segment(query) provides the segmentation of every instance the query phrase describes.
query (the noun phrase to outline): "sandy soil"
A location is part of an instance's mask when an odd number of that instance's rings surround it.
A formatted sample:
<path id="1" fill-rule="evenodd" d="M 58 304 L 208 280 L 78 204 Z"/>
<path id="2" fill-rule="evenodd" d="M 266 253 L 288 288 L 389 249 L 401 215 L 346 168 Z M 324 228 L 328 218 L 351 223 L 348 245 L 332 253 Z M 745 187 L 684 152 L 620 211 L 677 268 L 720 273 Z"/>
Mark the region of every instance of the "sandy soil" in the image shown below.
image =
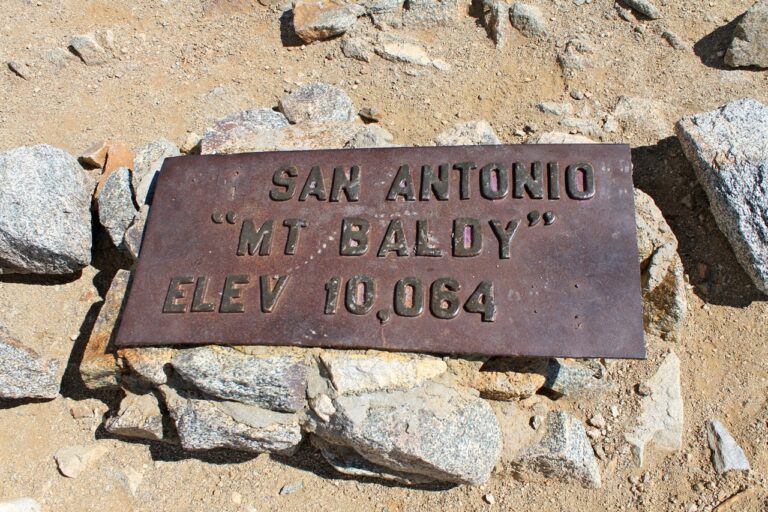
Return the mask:
<path id="1" fill-rule="evenodd" d="M 727 511 L 768 511 L 768 298 L 755 290 L 715 225 L 704 195 L 672 134 L 672 125 L 680 116 L 707 110 L 746 95 L 768 103 L 768 72 L 723 69 L 717 54 L 731 29 L 725 26 L 751 5 L 751 0 L 657 2 L 663 13 L 662 20 L 626 22 L 617 15 L 612 0 L 596 0 L 578 7 L 568 0 L 530 0 L 544 10 L 552 33 L 548 41 L 530 40 L 512 31 L 506 49 L 496 50 L 475 18 L 465 17 L 450 27 L 405 33 L 425 43 L 431 56 L 450 62 L 452 71 L 396 64 L 374 57 L 368 64 L 343 57 L 337 40 L 300 47 L 281 34 L 281 9 L 243 0 L 113 2 L 105 0 L 5 0 L 0 25 L 0 58 L 25 62 L 32 72 L 26 81 L 3 67 L 0 74 L 0 149 L 45 142 L 77 154 L 98 138 L 120 139 L 135 147 L 162 135 L 181 145 L 190 130 L 201 133 L 212 121 L 239 109 L 276 106 L 278 98 L 298 85 L 320 80 L 345 88 L 358 108 L 374 107 L 385 113 L 382 123 L 400 143 L 427 144 L 446 126 L 462 120 L 487 119 L 506 143 L 523 142 L 526 125 L 537 132 L 558 129 L 559 117 L 540 112 L 536 105 L 543 101 L 569 102 L 582 118 L 600 121 L 625 94 L 659 102 L 657 110 L 598 138 L 632 144 L 636 184 L 655 199 L 679 239 L 681 256 L 690 281 L 690 315 L 679 342 L 648 338 L 648 361 L 610 363 L 615 390 L 593 400 L 560 400 L 549 407 L 566 409 L 585 419 L 598 412 L 608 418 L 611 431 L 600 442 L 607 455 L 600 463 L 604 488 L 591 491 L 555 483 L 525 484 L 500 474 L 482 487 L 412 489 L 339 477 L 308 447 L 292 459 L 224 453 L 197 455 L 156 444 L 117 440 L 99 428 L 101 417 L 117 397 L 88 394 L 77 379 L 76 365 L 116 261 L 101 257 L 77 279 L 0 278 L 0 322 L 43 353 L 69 361 L 60 398 L 43 403 L 0 403 L 0 498 L 34 496 L 49 510 L 313 510 L 543 510 L 709 510 L 736 494 Z M 639 398 L 632 388 L 654 373 L 662 356 L 671 348 L 681 357 L 685 411 L 684 449 L 672 455 L 652 453 L 644 468 L 634 468 L 622 437 L 637 412 Z M 744 448 L 754 471 L 719 479 L 712 468 L 703 430 L 706 419 L 721 419 Z M 101 66 L 87 66 L 65 52 L 71 35 L 110 30 L 114 33 L 114 56 Z M 60 447 L 96 442 L 109 446 L 109 453 L 74 480 L 58 473 L 53 455 Z M 568 40 L 577 36 L 589 41 L 591 66 L 566 79 L 556 59 Z M 669 29 L 688 42 L 689 50 L 674 50 L 660 35 Z M 302 482 L 303 489 L 280 496 L 282 486 Z M 588 96 L 574 101 L 568 94 L 576 88 Z M 370 23 L 360 19 L 358 30 L 373 33 Z M 94 414 L 75 420 L 85 406 Z M 489 492 L 496 500 L 492 506 L 483 499 Z M 615 419 L 609 411 L 614 404 L 620 411 Z"/>

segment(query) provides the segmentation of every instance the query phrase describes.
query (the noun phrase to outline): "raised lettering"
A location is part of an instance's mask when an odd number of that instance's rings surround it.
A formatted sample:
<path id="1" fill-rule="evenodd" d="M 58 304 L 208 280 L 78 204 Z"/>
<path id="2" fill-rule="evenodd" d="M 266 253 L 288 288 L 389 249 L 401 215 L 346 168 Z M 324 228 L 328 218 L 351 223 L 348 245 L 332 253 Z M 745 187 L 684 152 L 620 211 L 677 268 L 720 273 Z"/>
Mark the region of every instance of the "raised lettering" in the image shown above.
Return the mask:
<path id="1" fill-rule="evenodd" d="M 290 276 L 284 275 L 277 276 L 273 287 L 272 285 L 273 277 L 266 275 L 262 275 L 260 278 L 260 288 L 261 310 L 266 313 L 271 313 L 274 309 L 288 281 L 289 277 Z"/>
<path id="2" fill-rule="evenodd" d="M 417 226 L 417 233 L 416 248 L 415 252 L 416 256 L 439 257 L 443 255 L 442 249 L 430 245 L 430 237 L 428 220 L 417 220 L 416 224 Z"/>
<path id="3" fill-rule="evenodd" d="M 163 308 L 163 313 L 185 313 L 187 304 L 179 301 L 186 298 L 186 292 L 180 287 L 183 285 L 188 285 L 196 282 L 192 276 L 178 276 L 171 279 L 169 287 Z"/>
<path id="4" fill-rule="evenodd" d="M 399 256 L 408 256 L 408 250 L 404 230 L 403 232 L 402 222 L 398 219 L 394 219 L 390 221 L 379 249 L 377 256 L 384 257 L 390 252 L 394 251 Z"/>
<path id="5" fill-rule="evenodd" d="M 257 231 L 251 218 L 244 220 L 242 225 L 237 253 L 238 256 L 250 255 L 254 255 L 258 249 L 259 255 L 264 256 L 269 255 L 271 249 L 271 245 L 274 220 L 266 220 Z"/>
<path id="6" fill-rule="evenodd" d="M 241 286 L 250 283 L 248 275 L 230 275 L 225 278 L 225 283 L 222 294 L 221 304 L 219 310 L 222 313 L 242 313 L 245 309 L 244 303 L 238 299 L 243 299 Z"/>
<path id="7" fill-rule="evenodd" d="M 394 201 L 396 200 L 398 196 L 402 196 L 408 201 L 415 201 L 415 195 L 411 173 L 408 165 L 406 164 L 400 166 L 387 195 L 387 200 Z"/>
<path id="8" fill-rule="evenodd" d="M 513 175 L 514 179 L 513 194 L 513 198 L 523 198 L 525 191 L 530 198 L 539 199 L 543 199 L 543 175 L 541 162 L 536 161 L 531 164 L 531 169 L 530 174 L 527 170 L 525 164 L 516 161 L 513 165 Z"/>
<path id="9" fill-rule="evenodd" d="M 470 257 L 479 255 L 481 253 L 483 244 L 481 225 L 479 219 L 469 218 L 458 218 L 454 220 L 453 233 L 453 255 L 457 257 Z"/>
<path id="10" fill-rule="evenodd" d="M 299 201 L 305 201 L 309 196 L 313 196 L 320 201 L 325 201 L 327 198 L 323 175 L 319 166 L 313 166 L 301 192 L 299 197 Z"/>
<path id="11" fill-rule="evenodd" d="M 295 193 L 296 184 L 294 180 L 292 179 L 298 177 L 298 171 L 295 166 L 285 166 L 278 169 L 273 175 L 273 184 L 279 187 L 284 187 L 284 191 L 273 187 L 269 194 L 271 199 L 277 201 L 285 201 L 291 199 Z"/>
<path id="12" fill-rule="evenodd" d="M 566 190 L 569 197 L 579 200 L 584 200 L 592 198 L 595 194 L 594 172 L 592 166 L 588 163 L 576 163 L 568 166 L 566 172 Z M 578 179 L 581 174 L 581 180 Z"/>
<path id="13" fill-rule="evenodd" d="M 332 202 L 336 202 L 340 201 L 340 197 L 343 192 L 348 202 L 355 202 L 359 200 L 360 188 L 360 168 L 354 164 L 351 168 L 349 178 L 345 173 L 343 167 L 336 167 L 334 170 L 330 200 Z"/>
<path id="14" fill-rule="evenodd" d="M 208 285 L 209 281 L 207 277 L 199 277 L 196 282 L 191 308 L 191 312 L 211 312 L 215 311 L 215 306 L 213 303 L 205 302 L 205 297 L 207 294 Z"/>
<path id="15" fill-rule="evenodd" d="M 491 220 L 489 221 L 493 231 L 499 243 L 499 255 L 500 259 L 510 259 L 510 243 L 516 232 L 520 222 L 519 220 L 513 219 L 508 222 L 506 228 L 505 228 L 500 220 Z"/>
<path id="16" fill-rule="evenodd" d="M 467 200 L 471 198 L 470 175 L 470 171 L 476 169 L 476 164 L 473 162 L 460 162 L 453 165 L 454 169 L 459 171 L 460 175 L 460 200 Z"/>
<path id="17" fill-rule="evenodd" d="M 448 200 L 450 187 L 450 168 L 449 164 L 439 164 L 439 178 L 436 177 L 430 165 L 423 165 L 421 169 L 421 177 L 420 200 L 424 201 L 428 201 L 432 192 L 438 200 Z"/>
<path id="18" fill-rule="evenodd" d="M 294 255 L 295 253 L 298 242 L 300 229 L 307 226 L 307 222 L 302 219 L 285 219 L 283 223 L 284 226 L 289 228 L 285 249 L 285 255 Z"/>
<path id="19" fill-rule="evenodd" d="M 368 221 L 364 219 L 355 217 L 347 217 L 342 220 L 342 225 L 340 247 L 340 255 L 345 256 L 357 256 L 364 255 L 368 249 L 368 237 L 370 230 L 370 225 Z"/>

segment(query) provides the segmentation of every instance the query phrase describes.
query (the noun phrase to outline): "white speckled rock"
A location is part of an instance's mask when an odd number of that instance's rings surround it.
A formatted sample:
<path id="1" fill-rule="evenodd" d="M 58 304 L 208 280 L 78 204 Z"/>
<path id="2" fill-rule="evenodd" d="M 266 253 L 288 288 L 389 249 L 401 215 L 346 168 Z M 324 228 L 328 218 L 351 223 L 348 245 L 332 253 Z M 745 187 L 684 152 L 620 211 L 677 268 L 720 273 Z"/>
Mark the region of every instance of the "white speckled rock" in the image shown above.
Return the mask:
<path id="1" fill-rule="evenodd" d="M 712 462 L 718 474 L 722 474 L 731 471 L 749 471 L 751 468 L 744 452 L 721 422 L 717 420 L 707 421 L 707 439 L 712 455 Z"/>
<path id="2" fill-rule="evenodd" d="M 0 398 L 18 399 L 23 398 L 42 398 L 51 399 L 58 396 L 60 384 L 57 377 L 57 372 L 60 362 L 55 360 L 45 361 L 34 351 L 8 336 L 4 329 L 0 328 Z"/>
<path id="3" fill-rule="evenodd" d="M 732 67 L 753 66 L 764 68 L 768 68 L 768 0 L 758 0 L 744 15 L 734 30 L 734 37 L 724 57 L 725 63 Z"/>
<path id="4" fill-rule="evenodd" d="M 553 412 L 548 414 L 543 437 L 536 443 L 521 451 L 511 465 L 513 472 L 519 477 L 525 480 L 541 480 L 553 477 L 560 481 L 578 483 L 587 488 L 599 488 L 601 484 L 601 476 L 595 455 L 581 421 L 563 412 Z"/>
<path id="5" fill-rule="evenodd" d="M 0 273 L 66 274 L 78 271 L 91 262 L 91 217 L 90 208 L 92 184 L 75 158 L 60 149 L 45 145 L 18 147 L 0 154 L 0 243 Z"/>
<path id="6" fill-rule="evenodd" d="M 684 118 L 677 123 L 677 134 L 686 156 L 693 166 L 700 184 L 707 194 L 712 212 L 719 227 L 730 243 L 740 264 L 747 272 L 758 289 L 768 295 L 768 143 L 768 106 L 752 99 L 742 99 L 728 104 L 713 111 Z"/>
<path id="7" fill-rule="evenodd" d="M 307 121 L 321 122 L 328 121 L 348 121 L 354 117 L 354 105 L 346 92 L 334 86 L 323 83 L 313 83 L 301 87 L 280 99 L 279 108 L 291 123 L 299 123 Z"/>
<path id="8" fill-rule="evenodd" d="M 133 221 L 136 212 L 131 185 L 131 171 L 126 168 L 120 168 L 111 174 L 106 180 L 97 200 L 99 222 L 106 230 L 116 248 L 124 248 L 123 241 L 126 231 Z"/>
<path id="9" fill-rule="evenodd" d="M 682 445 L 683 419 L 683 402 L 680 383 L 680 360 L 673 351 L 666 357 L 655 374 L 646 383 L 651 392 L 641 400 L 641 412 L 637 426 L 632 432 L 625 434 L 625 439 L 631 444 L 637 466 L 642 466 L 647 443 L 652 442 L 656 448 L 667 451 L 678 451 Z"/>
<path id="10" fill-rule="evenodd" d="M 440 146 L 477 145 L 491 145 L 500 144 L 500 140 L 491 126 L 486 121 L 481 120 L 456 124 L 451 128 L 439 134 L 435 139 L 435 145 Z"/>

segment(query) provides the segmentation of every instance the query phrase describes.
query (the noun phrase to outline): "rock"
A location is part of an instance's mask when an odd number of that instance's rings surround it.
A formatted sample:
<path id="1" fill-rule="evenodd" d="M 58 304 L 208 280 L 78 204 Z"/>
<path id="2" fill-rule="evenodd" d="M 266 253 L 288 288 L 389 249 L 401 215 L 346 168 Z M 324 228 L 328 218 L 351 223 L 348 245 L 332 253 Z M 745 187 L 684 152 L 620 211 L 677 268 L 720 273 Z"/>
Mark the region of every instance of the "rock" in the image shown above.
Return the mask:
<path id="1" fill-rule="evenodd" d="M 123 246 L 135 262 L 138 257 L 143 239 L 143 234 L 149 210 L 149 205 L 144 204 L 141 208 L 134 216 L 129 227 L 126 230 L 123 239 Z"/>
<path id="2" fill-rule="evenodd" d="M 588 488 L 601 488 L 601 477 L 596 458 L 581 421 L 563 412 L 551 412 L 547 416 L 543 431 L 543 437 L 536 443 L 526 448 L 519 453 L 512 464 L 513 471 L 518 478 L 531 481 L 540 481 L 553 478 L 567 483 L 574 482 Z"/>
<path id="3" fill-rule="evenodd" d="M 605 428 L 607 424 L 604 416 L 600 414 L 595 414 L 588 420 L 588 424 L 596 428 L 601 429 Z"/>
<path id="4" fill-rule="evenodd" d="M 677 134 L 686 156 L 693 166 L 699 182 L 709 198 L 710 208 L 718 226 L 730 243 L 739 262 L 759 290 L 768 295 L 768 191 L 765 180 L 768 157 L 768 107 L 753 99 L 741 99 L 728 104 L 716 110 L 682 119 L 677 124 Z"/>
<path id="5" fill-rule="evenodd" d="M 332 85 L 321 83 L 313 83 L 302 87 L 279 100 L 279 108 L 291 123 L 298 123 L 308 121 L 318 122 L 335 121 L 348 121 L 354 117 L 354 107 L 352 101 L 344 91 Z"/>
<path id="6" fill-rule="evenodd" d="M 122 168 L 133 169 L 134 154 L 126 144 L 121 142 L 108 143 L 107 153 L 102 174 L 98 181 L 93 195 L 97 199 L 108 179 L 117 171 Z"/>
<path id="7" fill-rule="evenodd" d="M 89 146 L 81 155 L 79 159 L 82 164 L 97 168 L 103 168 L 105 165 L 109 148 L 109 143 L 106 141 L 98 141 Z"/>
<path id="8" fill-rule="evenodd" d="M 366 140 L 375 135 L 370 132 L 373 127 L 354 122 L 344 121 L 330 121 L 326 122 L 304 122 L 298 125 L 293 125 L 277 130 L 269 130 L 246 133 L 239 137 L 226 140 L 218 148 L 217 153 L 227 154 L 256 151 L 278 151 L 320 149 L 337 149 L 347 147 L 355 143 L 359 143 L 361 137 Z"/>
<path id="9" fill-rule="evenodd" d="M 768 68 L 768 0 L 758 0 L 743 16 L 734 30 L 734 36 L 730 46 L 726 52 L 724 58 L 725 63 L 731 67 L 754 66 L 762 68 Z"/>
<path id="10" fill-rule="evenodd" d="M 594 52 L 587 42 L 581 39 L 574 38 L 566 42 L 565 49 L 558 56 L 558 62 L 563 71 L 570 76 L 576 71 L 585 69 L 590 66 L 590 62 L 586 56 Z"/>
<path id="11" fill-rule="evenodd" d="M 87 65 L 95 65 L 104 64 L 107 60 L 108 55 L 105 49 L 99 45 L 95 38 L 92 34 L 76 35 L 69 41 L 69 49 L 73 52 Z"/>
<path id="12" fill-rule="evenodd" d="M 136 211 L 134 204 L 131 186 L 131 171 L 126 168 L 121 168 L 109 176 L 97 198 L 99 221 L 109 235 L 116 248 L 124 248 L 123 241 L 126 231 L 133 221 Z"/>
<path id="13" fill-rule="evenodd" d="M 143 476 L 140 472 L 129 466 L 116 472 L 116 476 L 117 478 L 134 497 L 143 479 Z"/>
<path id="14" fill-rule="evenodd" d="M 647 444 L 651 441 L 657 448 L 667 451 L 674 451 L 679 450 L 682 444 L 683 418 L 683 402 L 681 394 L 680 377 L 680 361 L 674 352 L 670 352 L 661 364 L 655 375 L 646 382 L 651 394 L 641 399 L 641 411 L 638 421 L 638 425 L 632 432 L 624 434 L 626 441 L 631 445 L 637 466 L 642 466 L 644 459 L 644 455 Z"/>
<path id="15" fill-rule="evenodd" d="M 396 62 L 426 66 L 430 65 L 432 61 L 423 47 L 413 42 L 390 36 L 380 37 L 378 45 L 374 49 L 375 53 L 386 60 Z"/>
<path id="16" fill-rule="evenodd" d="M 296 483 L 288 484 L 282 486 L 279 492 L 280 495 L 286 495 L 291 494 L 303 489 L 304 485 L 303 482 L 294 482 Z"/>
<path id="17" fill-rule="evenodd" d="M 673 135 L 672 125 L 668 120 L 667 113 L 670 109 L 660 101 L 637 97 L 621 96 L 612 113 L 614 118 L 621 123 L 625 131 L 635 135 L 648 133 L 659 139 Z"/>
<path id="18" fill-rule="evenodd" d="M 485 120 L 480 120 L 461 123 L 457 123 L 452 128 L 441 133 L 435 139 L 435 145 L 440 146 L 467 145 L 495 145 L 501 143 L 492 127 Z"/>
<path id="19" fill-rule="evenodd" d="M 201 143 L 201 154 L 213 154 L 222 153 L 229 141 L 236 140 L 249 134 L 284 128 L 290 124 L 282 113 L 269 109 L 254 109 L 237 112 L 218 121 L 210 128 L 206 130 Z"/>
<path id="20" fill-rule="evenodd" d="M 33 498 L 26 497 L 0 501 L 0 512 L 42 512 L 42 508 L 39 502 Z"/>
<path id="21" fill-rule="evenodd" d="M 200 153 L 200 148 L 202 140 L 201 136 L 194 132 L 189 132 L 186 137 L 183 144 L 179 148 L 180 152 L 187 155 Z"/>
<path id="22" fill-rule="evenodd" d="M 483 497 L 484 501 L 490 505 L 496 504 L 495 503 L 495 499 L 493 495 L 489 493 L 486 493 Z"/>
<path id="23" fill-rule="evenodd" d="M 179 351 L 173 358 L 170 363 L 174 370 L 188 383 L 207 394 L 219 399 L 236 401 L 280 412 L 297 412 L 306 406 L 306 383 L 308 367 L 300 351 L 294 349 L 272 348 L 263 355 L 245 354 L 229 347 L 207 346 Z"/>
<path id="24" fill-rule="evenodd" d="M 342 40 L 341 47 L 342 52 L 346 57 L 365 62 L 369 62 L 371 55 L 369 49 L 370 46 L 368 42 L 360 38 L 346 38 Z"/>
<path id="25" fill-rule="evenodd" d="M 164 436 L 163 431 L 163 417 L 156 397 L 151 393 L 137 395 L 125 390 L 125 396 L 121 401 L 118 413 L 105 421 L 105 429 L 111 433 L 127 437 L 154 440 L 162 440 Z"/>
<path id="26" fill-rule="evenodd" d="M 118 352 L 118 357 L 127 367 L 131 371 L 131 375 L 137 377 L 139 381 L 149 387 L 162 385 L 168 383 L 168 375 L 172 370 L 170 366 L 171 361 L 180 350 L 167 347 L 142 347 L 140 348 L 134 348 L 120 349 Z"/>
<path id="27" fill-rule="evenodd" d="M 0 273 L 68 274 L 78 271 L 91 262 L 91 186 L 88 178 L 76 159 L 59 149 L 46 145 L 36 145 L 16 148 L 0 154 L 0 222 Z"/>
<path id="28" fill-rule="evenodd" d="M 711 420 L 707 422 L 707 438 L 710 449 L 712 453 L 711 459 L 714 467 L 718 474 L 723 474 L 730 471 L 750 471 L 750 465 L 742 449 L 731 435 L 718 420 Z"/>
<path id="29" fill-rule="evenodd" d="M 648 0 L 624 0 L 624 3 L 632 9 L 646 17 L 652 19 L 659 19 L 661 15 L 658 9 Z"/>
<path id="30" fill-rule="evenodd" d="M 27 81 L 31 76 L 31 72 L 28 66 L 22 62 L 12 60 L 7 62 L 7 65 L 10 70 L 19 77 Z"/>
<path id="31" fill-rule="evenodd" d="M 688 44 L 675 33 L 670 31 L 663 31 L 662 36 L 669 44 L 673 48 L 677 50 L 688 50 Z"/>
<path id="32" fill-rule="evenodd" d="M 544 113 L 556 115 L 558 116 L 569 115 L 573 113 L 573 108 L 570 103 L 542 102 L 537 105 L 540 111 Z"/>
<path id="33" fill-rule="evenodd" d="M 480 371 L 471 386 L 480 392 L 480 396 L 487 399 L 498 400 L 517 400 L 527 398 L 533 395 L 544 383 L 546 379 L 544 375 L 533 373 L 515 372 L 511 371 L 507 372 Z"/>
<path id="34" fill-rule="evenodd" d="M 54 458 L 62 475 L 71 478 L 76 478 L 90 465 L 94 464 L 109 451 L 107 447 L 101 444 L 87 446 L 77 445 L 63 448 L 57 451 Z"/>
<path id="35" fill-rule="evenodd" d="M 548 34 L 543 16 L 539 8 L 531 5 L 520 3 L 514 3 L 509 12 L 510 19 L 512 26 L 516 28 L 523 35 L 530 38 L 545 38 Z"/>
<path id="36" fill-rule="evenodd" d="M 600 129 L 597 123 L 591 119 L 587 119 L 576 117 L 566 117 L 561 119 L 559 124 L 563 127 L 568 129 L 572 133 L 580 133 L 586 136 L 593 137 L 597 137 L 600 133 Z"/>
<path id="37" fill-rule="evenodd" d="M 685 282 L 682 263 L 677 252 L 678 243 L 674 234 L 650 196 L 635 188 L 634 197 L 639 259 L 641 270 L 641 278 L 643 297 L 645 330 L 652 334 L 676 339 L 687 315 L 687 302 Z"/>
<path id="38" fill-rule="evenodd" d="M 462 389 L 449 387 L 428 381 L 423 386 L 404 391 L 378 392 L 339 396 L 333 402 L 335 412 L 328 421 L 316 419 L 309 428 L 326 448 L 323 452 L 326 457 L 334 453 L 342 460 L 345 453 L 355 455 L 358 463 L 364 463 L 375 471 L 401 481 L 431 481 L 478 484 L 487 481 L 500 453 L 501 447 L 501 436 L 498 423 L 488 403 Z M 337 446 L 343 447 L 341 455 L 334 451 Z M 345 471 L 345 467 L 337 464 L 336 468 Z M 350 473 L 355 474 L 355 464 Z"/>
<path id="39" fill-rule="evenodd" d="M 117 387 L 122 368 L 118 365 L 116 356 L 111 352 L 111 338 L 119 325 L 118 321 L 130 277 L 130 272 L 125 270 L 118 270 L 113 279 L 93 328 L 88 342 L 85 347 L 82 360 L 80 364 L 80 375 L 86 387 L 93 389 Z"/>
<path id="40" fill-rule="evenodd" d="M 578 397 L 588 393 L 605 391 L 608 386 L 604 378 L 604 367 L 596 360 L 587 360 L 579 361 L 571 359 L 556 358 L 549 361 L 544 372 L 546 378 L 543 387 L 558 394 L 573 397 Z"/>
<path id="41" fill-rule="evenodd" d="M 153 191 L 155 182 L 165 159 L 181 155 L 179 149 L 171 142 L 162 138 L 149 143 L 140 148 L 136 153 L 133 164 L 133 174 L 132 185 L 135 192 L 136 202 L 140 209 L 144 204 L 151 204 Z"/>
<path id="42" fill-rule="evenodd" d="M 374 107 L 363 107 L 358 113 L 359 117 L 365 121 L 370 122 L 378 122 L 383 119 L 384 115 L 380 110 Z"/>
<path id="43" fill-rule="evenodd" d="M 193 392 L 179 391 L 166 385 L 159 387 L 177 430 L 182 448 L 189 450 L 207 450 L 219 448 L 225 448 L 249 452 L 264 452 L 291 455 L 303 438 L 297 415 L 266 410 L 256 406 L 243 404 L 236 402 L 211 400 L 202 395 Z"/>
<path id="44" fill-rule="evenodd" d="M 459 0 L 407 0 L 405 9 L 402 14 L 403 25 L 408 28 L 415 28 L 424 29 L 447 25 L 456 21 L 459 15 Z"/>
<path id="45" fill-rule="evenodd" d="M 483 12 L 482 17 L 484 25 L 489 36 L 494 42 L 497 48 L 504 48 L 509 34 L 509 25 L 508 21 L 510 14 L 510 5 L 504 0 L 483 0 L 482 4 Z"/>
<path id="46" fill-rule="evenodd" d="M 358 17 L 365 12 L 364 8 L 353 3 L 348 4 L 338 0 L 298 0 L 293 9 L 293 22 L 295 31 L 299 38 L 308 43 L 319 40 L 323 40 L 343 34 L 352 28 L 356 22 Z"/>
<path id="47" fill-rule="evenodd" d="M 579 135 L 560 132 L 544 132 L 533 137 L 527 141 L 527 143 L 534 144 L 588 144 L 595 143 L 593 140 L 587 137 Z"/>
<path id="48" fill-rule="evenodd" d="M 58 375 L 59 361 L 43 359 L 33 350 L 25 346 L 17 340 L 11 339 L 4 328 L 0 328 L 0 398 L 12 399 L 33 398 L 39 398 L 52 399 L 58 397 L 60 384 Z"/>
<path id="49" fill-rule="evenodd" d="M 318 357 L 337 394 L 356 394 L 376 391 L 409 389 L 417 386 L 444 373 L 447 369 L 446 363 L 438 358 L 426 356 L 413 356 L 401 353 L 370 351 L 364 352 L 336 350 L 326 350 Z"/>

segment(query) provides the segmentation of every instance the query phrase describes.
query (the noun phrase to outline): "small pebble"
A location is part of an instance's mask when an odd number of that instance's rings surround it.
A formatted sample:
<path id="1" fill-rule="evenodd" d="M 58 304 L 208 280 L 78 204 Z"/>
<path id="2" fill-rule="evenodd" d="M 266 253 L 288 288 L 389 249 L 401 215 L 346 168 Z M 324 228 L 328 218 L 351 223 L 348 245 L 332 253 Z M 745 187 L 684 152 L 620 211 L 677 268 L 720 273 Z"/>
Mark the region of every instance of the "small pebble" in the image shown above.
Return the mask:
<path id="1" fill-rule="evenodd" d="M 295 482 L 297 483 L 287 484 L 282 487 L 279 492 L 280 495 L 287 495 L 299 491 L 304 487 L 303 482 Z"/>
<path id="2" fill-rule="evenodd" d="M 495 503 L 495 499 L 493 495 L 489 493 L 486 493 L 483 498 L 488 504 L 492 505 Z"/>
<path id="3" fill-rule="evenodd" d="M 582 100 L 584 97 L 584 93 L 579 90 L 575 89 L 570 92 L 570 96 L 574 99 L 577 100 Z"/>

